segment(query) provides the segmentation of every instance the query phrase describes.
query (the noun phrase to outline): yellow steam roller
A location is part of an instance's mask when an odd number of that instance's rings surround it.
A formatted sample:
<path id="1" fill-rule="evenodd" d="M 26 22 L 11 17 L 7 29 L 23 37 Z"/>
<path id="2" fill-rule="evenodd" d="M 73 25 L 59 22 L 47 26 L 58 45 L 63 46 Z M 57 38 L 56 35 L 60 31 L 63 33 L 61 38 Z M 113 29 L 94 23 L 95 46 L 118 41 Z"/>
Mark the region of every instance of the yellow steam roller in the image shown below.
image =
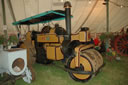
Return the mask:
<path id="1" fill-rule="evenodd" d="M 50 27 L 49 25 L 43 27 L 42 31 L 41 32 L 33 31 L 31 34 L 31 40 L 34 41 L 34 45 L 36 50 L 36 62 L 38 63 L 45 64 L 49 64 L 56 60 L 62 60 L 64 63 L 66 71 L 68 71 L 71 78 L 77 81 L 86 81 L 92 78 L 92 76 L 96 74 L 101 68 L 103 65 L 103 60 L 101 54 L 93 48 L 94 46 L 92 42 L 91 44 L 91 38 L 89 32 L 89 28 L 87 27 L 82 27 L 79 33 L 75 34 L 71 34 L 71 6 L 70 2 L 65 2 L 64 6 L 65 10 L 66 11 L 58 10 L 45 12 L 44 14 L 37 15 L 33 17 L 27 18 L 25 22 L 25 20 L 22 20 L 18 23 L 22 24 L 26 24 L 30 25 L 28 23 L 32 24 L 42 22 L 40 23 L 45 23 L 54 20 L 59 20 L 63 18 L 65 19 L 66 25 L 66 30 L 63 28 L 58 25 L 60 24 L 55 24 L 55 26 L 54 27 Z M 15 23 L 13 24 L 19 24 L 17 23 L 19 22 Z"/>

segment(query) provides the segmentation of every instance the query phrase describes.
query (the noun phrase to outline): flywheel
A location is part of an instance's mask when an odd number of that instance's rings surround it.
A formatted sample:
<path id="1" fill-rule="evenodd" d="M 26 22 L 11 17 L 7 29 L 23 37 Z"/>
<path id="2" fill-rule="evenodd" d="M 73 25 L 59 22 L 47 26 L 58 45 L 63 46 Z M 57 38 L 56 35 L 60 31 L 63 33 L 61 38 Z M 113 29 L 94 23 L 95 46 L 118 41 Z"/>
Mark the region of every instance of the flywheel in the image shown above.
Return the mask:
<path id="1" fill-rule="evenodd" d="M 115 47 L 116 52 L 122 56 L 128 56 L 128 34 L 124 34 L 119 36 L 115 39 L 114 49 Z"/>

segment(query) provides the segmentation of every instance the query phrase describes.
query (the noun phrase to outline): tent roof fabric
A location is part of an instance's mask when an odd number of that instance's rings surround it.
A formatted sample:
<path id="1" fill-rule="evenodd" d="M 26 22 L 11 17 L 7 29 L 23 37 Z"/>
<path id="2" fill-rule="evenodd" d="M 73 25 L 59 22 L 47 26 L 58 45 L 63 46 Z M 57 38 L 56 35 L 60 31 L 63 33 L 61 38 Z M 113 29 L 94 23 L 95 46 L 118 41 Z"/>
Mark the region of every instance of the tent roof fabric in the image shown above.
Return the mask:
<path id="1" fill-rule="evenodd" d="M 106 22 L 106 5 L 104 5 L 105 1 L 103 0 L 91 0 L 91 2 L 90 4 L 89 2 L 90 0 L 70 0 L 71 4 L 72 4 L 71 13 L 73 16 L 72 20 L 71 21 L 71 31 L 72 33 L 76 33 L 78 29 L 82 26 L 83 27 L 89 27 L 91 33 L 101 33 L 106 32 L 107 25 Z M 25 20 L 29 21 L 28 19 L 34 18 L 30 16 L 32 16 L 36 15 L 36 14 L 40 16 L 40 14 L 50 10 L 64 10 L 63 4 L 65 3 L 58 0 L 9 0 L 10 1 L 11 1 L 12 6 L 16 21 L 16 22 L 24 20 L 26 18 L 28 18 Z M 128 0 L 109 0 L 109 32 L 118 32 L 124 27 L 128 25 Z M 31 21 L 32 26 L 28 26 L 24 25 L 27 23 L 22 23 L 23 25 L 18 27 L 23 29 L 20 30 L 22 34 L 24 34 L 28 31 L 27 30 L 26 28 L 30 28 L 30 32 L 32 30 L 39 30 L 39 32 L 42 28 L 44 26 L 48 23 L 47 22 L 49 23 L 49 25 L 53 26 L 53 24 L 57 23 L 62 27 L 65 29 L 66 28 L 65 23 L 65 21 L 60 19 L 58 20 L 52 19 L 52 23 L 49 22 L 51 20 L 44 22 L 40 22 L 45 24 L 38 24 L 38 22 L 35 24 L 33 24 L 33 21 Z M 9 33 L 17 33 L 17 27 L 18 23 L 12 23 L 14 22 L 13 17 L 11 13 L 10 9 L 7 2 L 8 0 L 4 0 L 5 1 L 6 21 Z M 2 7 L 0 7 L 0 33 L 3 33 L 3 14 Z M 2 3 L 0 3 L 1 4 L 0 6 L 2 6 Z M 59 15 L 62 16 L 63 18 L 63 15 Z M 31 23 L 30 22 L 26 22 L 29 23 Z M 51 13 L 54 14 L 56 13 Z M 97 5 L 96 3 L 97 1 Z M 95 7 L 93 6 L 95 5 Z M 35 23 L 35 19 L 34 22 Z M 26 21 L 22 21 L 24 22 Z M 93 8 L 94 7 L 94 10 Z"/>

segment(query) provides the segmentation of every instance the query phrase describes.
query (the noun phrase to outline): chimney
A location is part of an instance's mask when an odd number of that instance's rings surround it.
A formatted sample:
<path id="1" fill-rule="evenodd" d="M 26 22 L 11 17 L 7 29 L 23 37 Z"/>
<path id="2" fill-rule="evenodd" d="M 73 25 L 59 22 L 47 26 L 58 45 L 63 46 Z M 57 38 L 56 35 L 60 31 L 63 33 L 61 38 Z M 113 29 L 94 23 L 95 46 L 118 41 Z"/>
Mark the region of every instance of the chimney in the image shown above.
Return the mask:
<path id="1" fill-rule="evenodd" d="M 72 7 L 70 2 L 68 1 L 67 0 L 64 4 L 65 12 L 65 17 L 66 27 L 67 35 L 65 39 L 67 40 L 71 40 L 71 7 Z"/>

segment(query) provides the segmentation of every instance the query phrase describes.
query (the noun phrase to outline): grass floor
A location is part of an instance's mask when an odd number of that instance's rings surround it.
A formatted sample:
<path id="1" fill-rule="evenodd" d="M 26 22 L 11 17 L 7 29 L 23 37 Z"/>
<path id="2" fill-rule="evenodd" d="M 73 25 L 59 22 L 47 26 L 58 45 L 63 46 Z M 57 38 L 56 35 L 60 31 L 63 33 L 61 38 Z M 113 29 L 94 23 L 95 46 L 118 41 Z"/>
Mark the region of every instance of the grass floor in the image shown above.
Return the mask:
<path id="1" fill-rule="evenodd" d="M 114 60 L 110 62 L 111 61 L 109 61 L 105 58 L 104 57 L 104 61 L 106 64 L 102 69 L 100 73 L 87 82 L 83 83 L 81 82 L 77 82 L 71 79 L 67 72 L 66 72 L 63 70 L 52 65 L 46 65 L 36 64 L 33 66 L 36 72 L 36 80 L 31 83 L 31 84 L 26 83 L 22 80 L 23 79 L 17 80 L 15 85 L 128 85 L 128 57 L 121 57 L 121 60 L 119 61 Z M 56 62 L 56 64 L 60 64 L 58 65 L 62 66 L 64 65 L 60 62 Z"/>

